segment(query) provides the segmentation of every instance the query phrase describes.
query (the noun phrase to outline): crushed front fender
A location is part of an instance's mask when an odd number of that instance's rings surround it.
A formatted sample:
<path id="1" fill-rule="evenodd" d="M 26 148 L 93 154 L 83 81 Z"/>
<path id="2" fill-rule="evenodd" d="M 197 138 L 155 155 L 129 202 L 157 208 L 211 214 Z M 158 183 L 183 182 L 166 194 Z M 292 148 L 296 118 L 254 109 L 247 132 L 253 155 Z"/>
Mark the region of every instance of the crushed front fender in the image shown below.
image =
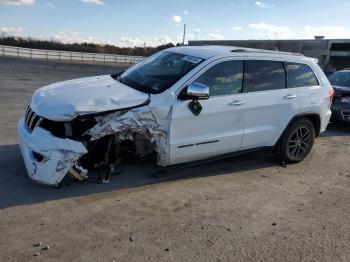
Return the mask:
<path id="1" fill-rule="evenodd" d="M 168 133 L 165 127 L 160 124 L 153 107 L 148 106 L 138 108 L 125 112 L 117 112 L 104 116 L 96 117 L 97 124 L 84 134 L 91 136 L 91 141 L 97 140 L 102 137 L 113 134 L 117 134 L 121 140 L 132 139 L 129 135 L 132 133 L 141 134 L 148 138 L 150 142 L 155 143 L 155 149 L 157 153 L 157 164 L 161 166 L 166 166 L 169 161 L 169 154 Z"/>

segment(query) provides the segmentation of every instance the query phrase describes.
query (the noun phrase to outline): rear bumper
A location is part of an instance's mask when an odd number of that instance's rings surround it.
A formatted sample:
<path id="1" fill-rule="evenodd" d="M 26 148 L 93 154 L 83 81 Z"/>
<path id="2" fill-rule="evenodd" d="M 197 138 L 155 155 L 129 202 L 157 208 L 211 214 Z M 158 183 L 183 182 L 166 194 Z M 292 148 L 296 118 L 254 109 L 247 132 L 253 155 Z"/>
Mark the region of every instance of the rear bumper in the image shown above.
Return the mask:
<path id="1" fill-rule="evenodd" d="M 32 133 L 28 131 L 22 117 L 18 123 L 18 135 L 21 152 L 28 175 L 32 179 L 43 184 L 55 186 L 59 184 L 72 166 L 80 157 L 88 152 L 82 143 L 73 140 L 54 137 L 51 133 L 39 127 L 35 128 Z"/>
<path id="2" fill-rule="evenodd" d="M 325 112 L 324 117 L 325 118 L 321 119 L 321 123 L 320 132 L 321 133 L 325 131 L 330 121 L 332 115 L 332 111 L 328 109 L 326 113 Z"/>

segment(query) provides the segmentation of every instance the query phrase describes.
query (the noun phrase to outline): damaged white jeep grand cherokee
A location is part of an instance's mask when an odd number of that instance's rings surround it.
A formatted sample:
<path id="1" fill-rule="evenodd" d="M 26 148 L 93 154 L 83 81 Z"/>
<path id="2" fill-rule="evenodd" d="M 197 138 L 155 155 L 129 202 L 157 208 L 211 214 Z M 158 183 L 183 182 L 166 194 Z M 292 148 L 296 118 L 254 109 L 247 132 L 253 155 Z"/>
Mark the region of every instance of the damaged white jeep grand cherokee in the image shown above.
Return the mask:
<path id="1" fill-rule="evenodd" d="M 333 91 L 326 77 L 314 59 L 288 53 L 230 47 L 206 46 L 204 47 L 176 47 L 159 52 L 120 74 L 91 77 L 56 83 L 40 88 L 35 92 L 23 118 L 19 119 L 18 128 L 20 145 L 26 168 L 30 178 L 48 185 L 58 186 L 64 177 L 68 174 L 80 180 L 86 180 L 89 169 L 105 167 L 112 173 L 116 165 L 131 159 L 142 159 L 151 155 L 157 156 L 157 164 L 162 167 L 255 149 L 271 147 L 278 159 L 287 163 L 299 162 L 307 156 L 313 146 L 314 138 L 324 131 L 329 121 L 331 114 L 330 108 Z"/>

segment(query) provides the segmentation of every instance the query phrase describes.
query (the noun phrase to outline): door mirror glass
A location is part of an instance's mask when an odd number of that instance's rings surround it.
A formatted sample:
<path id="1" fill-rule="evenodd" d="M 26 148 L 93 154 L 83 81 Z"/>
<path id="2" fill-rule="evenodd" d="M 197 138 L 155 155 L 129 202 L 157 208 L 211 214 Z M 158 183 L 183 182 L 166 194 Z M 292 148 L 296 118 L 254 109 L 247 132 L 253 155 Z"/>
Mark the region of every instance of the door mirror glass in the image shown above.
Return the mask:
<path id="1" fill-rule="evenodd" d="M 187 95 L 188 99 L 203 100 L 205 100 L 209 98 L 209 87 L 203 84 L 194 82 L 196 83 L 194 83 L 190 84 L 187 88 Z"/>

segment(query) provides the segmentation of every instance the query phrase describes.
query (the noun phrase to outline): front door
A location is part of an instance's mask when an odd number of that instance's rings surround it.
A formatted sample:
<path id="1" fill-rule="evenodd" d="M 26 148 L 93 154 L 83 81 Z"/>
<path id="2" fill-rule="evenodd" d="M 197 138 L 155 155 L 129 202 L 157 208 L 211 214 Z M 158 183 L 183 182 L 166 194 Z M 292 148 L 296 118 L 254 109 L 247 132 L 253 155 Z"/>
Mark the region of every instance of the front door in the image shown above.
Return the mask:
<path id="1" fill-rule="evenodd" d="M 202 110 L 197 117 L 189 108 L 190 100 L 186 101 L 176 100 L 173 107 L 170 131 L 170 164 L 174 164 L 206 158 L 239 150 L 241 146 L 244 125 L 243 112 L 245 105 L 246 94 L 242 94 L 243 70 L 243 61 L 231 60 L 219 62 L 212 66 L 194 81 L 209 86 L 210 94 L 209 99 L 200 101 Z"/>

